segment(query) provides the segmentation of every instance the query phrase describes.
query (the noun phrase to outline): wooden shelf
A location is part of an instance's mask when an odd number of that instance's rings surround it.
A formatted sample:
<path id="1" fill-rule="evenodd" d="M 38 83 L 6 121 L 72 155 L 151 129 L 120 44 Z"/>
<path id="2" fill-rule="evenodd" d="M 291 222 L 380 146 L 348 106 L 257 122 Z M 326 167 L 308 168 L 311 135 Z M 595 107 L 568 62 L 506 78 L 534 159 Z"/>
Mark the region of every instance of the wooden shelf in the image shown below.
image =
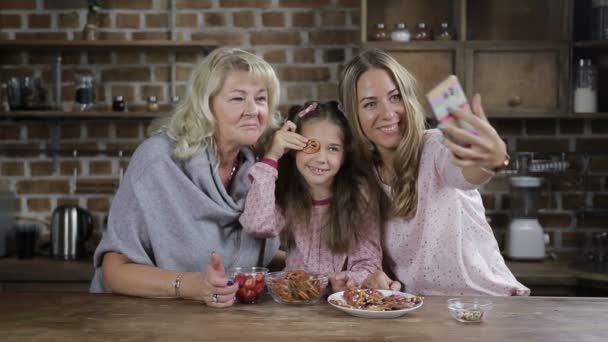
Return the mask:
<path id="1" fill-rule="evenodd" d="M 105 119 L 153 119 L 168 114 L 168 112 L 161 111 L 157 112 L 123 112 L 101 111 L 78 111 L 74 112 L 60 111 L 12 111 L 10 112 L 0 112 L 0 118 L 21 119 L 65 119 L 82 118 Z"/>
<path id="2" fill-rule="evenodd" d="M 180 41 L 158 40 L 122 41 L 114 41 L 98 40 L 94 41 L 80 40 L 0 40 L 0 50 L 13 49 L 25 49 L 29 50 L 33 49 L 56 50 L 132 50 L 136 49 L 139 50 L 143 49 L 152 50 L 170 50 L 171 52 L 200 51 L 211 51 L 219 45 L 216 41 Z"/>
<path id="3" fill-rule="evenodd" d="M 593 48 L 604 49 L 608 48 L 608 41 L 603 40 L 601 41 L 581 41 L 573 42 L 573 46 L 576 48 Z"/>
<path id="4" fill-rule="evenodd" d="M 399 51 L 418 51 L 441 50 L 454 50 L 463 45 L 461 41 L 417 41 L 403 42 L 381 41 L 369 41 L 362 44 L 366 47 L 374 48 L 382 50 Z"/>

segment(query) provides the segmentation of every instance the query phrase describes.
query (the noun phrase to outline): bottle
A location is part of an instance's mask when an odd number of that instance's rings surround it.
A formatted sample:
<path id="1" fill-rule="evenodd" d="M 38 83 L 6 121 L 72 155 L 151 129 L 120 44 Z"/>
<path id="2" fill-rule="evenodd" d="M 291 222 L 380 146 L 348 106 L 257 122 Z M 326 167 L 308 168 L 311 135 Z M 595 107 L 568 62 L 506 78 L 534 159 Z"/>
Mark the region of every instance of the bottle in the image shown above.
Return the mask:
<path id="1" fill-rule="evenodd" d="M 375 24 L 374 29 L 372 32 L 372 40 L 377 41 L 385 41 L 389 39 L 388 33 L 387 32 L 385 28 L 385 24 L 383 23 L 379 23 Z"/>
<path id="2" fill-rule="evenodd" d="M 78 105 L 81 111 L 89 109 L 93 107 L 96 99 L 94 85 L 94 77 L 91 75 L 78 75 L 79 83 L 76 89 L 75 100 Z"/>
<path id="3" fill-rule="evenodd" d="M 442 22 L 441 21 L 439 30 L 435 33 L 434 39 L 437 40 L 447 41 L 454 40 L 454 35 L 448 23 L 446 22 Z"/>
<path id="4" fill-rule="evenodd" d="M 391 33 L 391 40 L 395 42 L 409 42 L 410 40 L 410 33 L 405 23 L 397 23 L 394 28 L 394 29 Z"/>
<path id="5" fill-rule="evenodd" d="M 431 40 L 432 36 L 430 27 L 428 27 L 426 23 L 422 22 L 418 23 L 413 33 L 413 37 L 412 40 L 422 41 L 425 40 Z"/>
<path id="6" fill-rule="evenodd" d="M 597 112 L 597 72 L 596 67 L 592 64 L 591 59 L 579 59 L 577 63 L 574 95 L 574 113 L 593 113 Z"/>
<path id="7" fill-rule="evenodd" d="M 157 97 L 152 95 L 153 96 L 149 96 L 147 100 L 147 110 L 150 112 L 155 112 L 159 110 L 159 106 L 157 101 Z"/>
<path id="8" fill-rule="evenodd" d="M 113 111 L 118 112 L 123 112 L 127 111 L 126 106 L 126 104 L 123 96 L 119 95 L 114 97 L 113 103 L 112 107 Z"/>

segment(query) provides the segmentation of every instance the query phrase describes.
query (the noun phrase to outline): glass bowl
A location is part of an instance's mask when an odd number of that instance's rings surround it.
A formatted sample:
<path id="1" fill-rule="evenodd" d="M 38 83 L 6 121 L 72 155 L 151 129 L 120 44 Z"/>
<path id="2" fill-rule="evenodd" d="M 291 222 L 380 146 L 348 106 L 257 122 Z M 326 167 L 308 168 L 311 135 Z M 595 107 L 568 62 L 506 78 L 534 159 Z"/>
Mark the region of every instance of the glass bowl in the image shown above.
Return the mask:
<path id="1" fill-rule="evenodd" d="M 229 276 L 233 281 L 239 285 L 239 289 L 236 294 L 236 298 L 242 303 L 253 303 L 257 302 L 264 292 L 265 280 L 268 269 L 261 267 L 236 267 L 229 272 Z"/>
<path id="2" fill-rule="evenodd" d="M 273 299 L 280 304 L 287 304 L 300 305 L 313 304 L 317 303 L 324 294 L 328 283 L 328 279 L 327 275 L 321 274 L 314 274 L 301 271 L 284 271 L 280 272 L 272 272 L 267 274 L 266 283 L 270 293 Z"/>
<path id="3" fill-rule="evenodd" d="M 458 321 L 464 323 L 477 323 L 485 321 L 492 309 L 492 303 L 490 300 L 481 298 L 452 298 L 447 301 L 448 305 L 448 310 L 451 316 Z"/>

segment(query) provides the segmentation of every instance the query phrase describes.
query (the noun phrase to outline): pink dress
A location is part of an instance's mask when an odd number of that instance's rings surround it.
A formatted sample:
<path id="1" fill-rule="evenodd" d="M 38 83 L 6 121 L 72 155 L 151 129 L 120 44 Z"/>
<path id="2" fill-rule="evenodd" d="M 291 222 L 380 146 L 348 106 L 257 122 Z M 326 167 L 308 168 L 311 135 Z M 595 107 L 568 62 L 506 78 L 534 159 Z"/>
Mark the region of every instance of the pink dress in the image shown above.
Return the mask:
<path id="1" fill-rule="evenodd" d="M 367 237 L 348 255 L 332 253 L 322 240 L 322 233 L 325 228 L 322 223 L 329 207 L 329 200 L 324 200 L 313 203 L 310 222 L 306 228 L 299 227 L 294 235 L 295 247 L 287 251 L 286 264 L 286 270 L 302 270 L 312 273 L 320 273 L 337 272 L 345 270 L 349 278 L 359 285 L 369 274 L 380 270 L 382 256 L 380 230 L 379 224 L 369 219 L 365 219 L 361 224 L 366 230 L 363 236 Z M 275 202 L 275 184 L 278 174 L 277 169 L 263 162 L 259 162 L 252 166 L 249 173 L 252 180 L 252 184 L 247 196 L 244 210 L 239 219 L 245 232 L 260 238 L 276 237 L 285 227 L 285 220 Z"/>
<path id="2" fill-rule="evenodd" d="M 412 219 L 393 218 L 388 222 L 384 239 L 385 255 L 388 263 L 398 280 L 405 284 L 407 292 L 426 295 L 529 295 L 530 290 L 517 281 L 504 262 L 491 228 L 485 218 L 485 210 L 477 186 L 466 181 L 460 168 L 451 163 L 449 150 L 442 144 L 443 136 L 439 130 L 433 129 L 425 132 L 417 184 L 418 194 L 418 203 L 416 215 Z M 385 189 L 390 197 L 390 187 L 384 185 Z"/>

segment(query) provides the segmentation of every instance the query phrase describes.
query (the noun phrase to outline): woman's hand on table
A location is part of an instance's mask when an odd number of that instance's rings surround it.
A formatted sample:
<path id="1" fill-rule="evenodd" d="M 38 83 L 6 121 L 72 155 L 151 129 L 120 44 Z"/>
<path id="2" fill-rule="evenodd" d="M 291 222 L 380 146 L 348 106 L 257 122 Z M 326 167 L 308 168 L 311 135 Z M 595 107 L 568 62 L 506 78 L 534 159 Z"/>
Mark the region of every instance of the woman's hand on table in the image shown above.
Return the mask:
<path id="1" fill-rule="evenodd" d="M 287 121 L 279 130 L 275 132 L 270 149 L 268 151 L 264 157 L 270 159 L 277 161 L 289 150 L 302 150 L 306 145 L 308 139 L 297 133 L 295 133 L 296 129 L 296 125 L 292 121 Z"/>
<path id="2" fill-rule="evenodd" d="M 371 288 L 387 290 L 399 291 L 401 288 L 401 284 L 399 281 L 395 281 L 391 279 L 382 271 L 378 271 L 371 274 L 364 280 L 362 284 L 362 288 Z"/>
<path id="3" fill-rule="evenodd" d="M 349 287 L 354 286 L 354 282 L 348 276 L 345 272 L 328 272 L 328 277 L 330 284 L 332 292 L 338 292 L 346 290 Z"/>
<path id="4" fill-rule="evenodd" d="M 221 258 L 217 253 L 213 253 L 206 272 L 194 272 L 184 274 L 183 285 L 181 293 L 184 298 L 203 301 L 207 306 L 219 308 L 228 307 L 234 304 L 236 292 L 238 291 L 238 284 L 234 283 L 231 279 L 226 278 L 226 273 Z"/>

